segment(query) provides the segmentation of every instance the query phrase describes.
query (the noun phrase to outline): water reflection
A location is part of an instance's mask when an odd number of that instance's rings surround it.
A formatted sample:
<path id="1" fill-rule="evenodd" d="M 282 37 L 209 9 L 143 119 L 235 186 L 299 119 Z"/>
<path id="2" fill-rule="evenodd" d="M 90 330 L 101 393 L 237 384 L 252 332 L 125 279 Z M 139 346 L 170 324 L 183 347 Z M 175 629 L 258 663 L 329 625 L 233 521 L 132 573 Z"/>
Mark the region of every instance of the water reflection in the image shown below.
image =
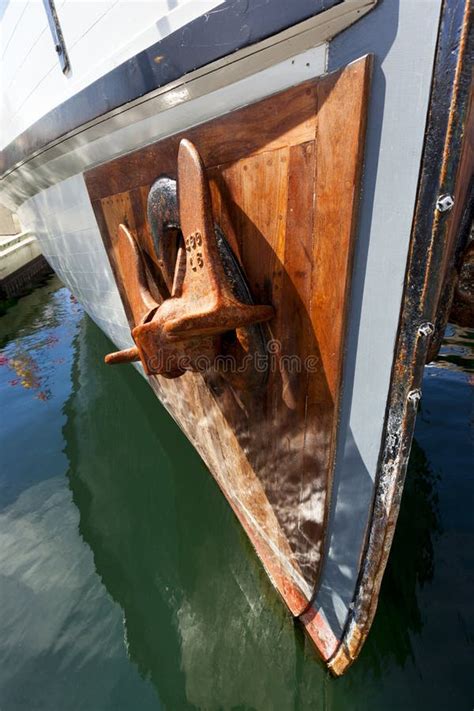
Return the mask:
<path id="1" fill-rule="evenodd" d="M 32 708 L 104 710 L 109 709 L 219 709 L 368 711 L 410 709 L 469 708 L 471 703 L 474 632 L 474 539 L 472 467 L 473 398 L 469 381 L 473 374 L 472 330 L 450 331 L 438 362 L 427 368 L 421 406 L 396 535 L 384 581 L 376 620 L 359 660 L 342 680 L 331 680 L 323 670 L 301 630 L 293 624 L 216 485 L 180 431 L 163 410 L 143 379 L 130 367 L 106 369 L 101 358 L 112 346 L 55 281 L 0 319 L 3 356 L 10 359 L 23 352 L 37 363 L 40 388 L 8 384 L 15 375 L 8 364 L 0 367 L 0 389 L 3 412 L 0 491 L 0 704 L 3 711 L 26 711 Z M 35 394 L 47 385 L 50 399 L 38 400 Z"/>
<path id="2" fill-rule="evenodd" d="M 70 483 L 75 501 L 81 513 L 80 531 L 94 552 L 95 565 L 107 589 L 123 609 L 128 652 L 144 677 L 152 680 L 163 703 L 171 708 L 340 709 L 369 708 L 399 708 L 398 702 L 375 692 L 389 683 L 402 690 L 398 670 L 417 667 L 419 640 L 425 624 L 422 590 L 432 582 L 435 572 L 434 551 L 442 534 L 438 490 L 440 475 L 434 470 L 418 441 L 414 443 L 396 538 L 384 582 L 376 623 L 361 659 L 343 681 L 329 680 L 299 629 L 291 622 L 216 486 L 180 432 L 151 397 L 145 383 L 132 369 L 101 371 L 96 367 L 109 343 L 86 323 L 83 327 L 76 371 L 77 387 L 67 409 L 68 421 L 65 431 L 71 468 Z M 104 441 L 115 443 L 105 454 Z"/>
<path id="3" fill-rule="evenodd" d="M 57 279 L 50 279 L 43 287 L 14 303 L 0 320 L 1 359 L 0 380 L 1 418 L 0 443 L 0 704 L 2 711 L 61 710 L 99 710 L 127 711 L 139 692 L 142 709 L 156 707 L 147 703 L 154 694 L 142 681 L 124 651 L 121 610 L 110 599 L 95 572 L 91 553 L 78 534 L 79 514 L 72 501 L 65 474 L 68 467 L 61 430 L 64 423 L 63 405 L 71 393 L 72 341 L 84 314 Z M 25 381 L 12 386 L 12 363 L 24 357 Z M 44 399 L 36 397 L 46 386 L 50 395 Z M 34 376 L 26 375 L 27 368 Z"/>
<path id="4" fill-rule="evenodd" d="M 65 363 L 65 357 L 60 351 L 61 340 L 70 343 L 78 317 L 83 314 L 75 299 L 60 283 L 58 279 L 48 279 L 42 288 L 33 291 L 21 300 L 21 307 L 17 307 L 14 300 L 9 301 L 9 309 L 4 309 L 0 339 L 0 368 L 2 372 L 2 381 L 12 387 L 20 387 L 31 390 L 36 399 L 45 401 L 51 399 L 51 389 L 50 382 L 59 366 Z"/>
<path id="5" fill-rule="evenodd" d="M 436 360 L 434 367 L 458 370 L 464 373 L 474 373 L 474 329 L 459 326 L 452 324 L 448 324 L 442 346 Z"/>
<path id="6" fill-rule="evenodd" d="M 91 339 L 91 323 L 83 323 L 75 369 L 76 389 L 66 408 L 67 422 L 64 431 L 70 463 L 69 482 L 80 513 L 80 532 L 93 551 L 96 568 L 110 594 L 123 608 L 127 650 L 143 676 L 152 680 L 163 703 L 170 708 L 294 708 L 300 689 L 299 680 L 304 653 L 302 636 L 283 607 L 215 483 L 179 430 L 157 403 L 145 383 L 131 368 L 103 370 L 97 367 L 110 344 L 97 332 Z M 319 683 L 314 687 L 314 708 L 324 708 Z M 322 682 L 325 672 L 315 664 L 311 673 Z"/>

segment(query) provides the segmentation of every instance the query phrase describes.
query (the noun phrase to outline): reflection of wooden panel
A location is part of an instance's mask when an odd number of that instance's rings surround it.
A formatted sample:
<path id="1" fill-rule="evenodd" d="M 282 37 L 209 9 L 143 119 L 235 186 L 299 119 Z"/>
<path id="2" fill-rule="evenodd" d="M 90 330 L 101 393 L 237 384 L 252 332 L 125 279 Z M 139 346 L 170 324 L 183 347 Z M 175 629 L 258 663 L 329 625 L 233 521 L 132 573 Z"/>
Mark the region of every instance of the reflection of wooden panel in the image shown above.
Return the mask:
<path id="1" fill-rule="evenodd" d="M 175 177 L 178 143 L 183 135 L 193 141 L 203 157 L 210 178 L 214 215 L 241 259 L 256 303 L 272 303 L 277 313 L 267 328 L 272 354 L 269 383 L 263 392 L 236 392 L 221 378 L 188 373 L 177 381 L 151 377 L 153 388 L 199 451 L 239 517 L 276 586 L 295 615 L 303 612 L 317 584 L 336 439 L 338 402 L 341 386 L 345 323 L 363 147 L 370 61 L 367 57 L 334 74 L 304 84 L 89 171 L 85 179 L 111 261 L 118 223 L 126 221 L 150 258 L 150 275 L 154 270 L 154 255 L 146 218 L 146 198 L 152 182 L 163 172 Z M 318 646 L 327 656 L 334 641 L 327 629 L 326 641 Z M 126 296 L 118 283 L 126 306 Z"/>

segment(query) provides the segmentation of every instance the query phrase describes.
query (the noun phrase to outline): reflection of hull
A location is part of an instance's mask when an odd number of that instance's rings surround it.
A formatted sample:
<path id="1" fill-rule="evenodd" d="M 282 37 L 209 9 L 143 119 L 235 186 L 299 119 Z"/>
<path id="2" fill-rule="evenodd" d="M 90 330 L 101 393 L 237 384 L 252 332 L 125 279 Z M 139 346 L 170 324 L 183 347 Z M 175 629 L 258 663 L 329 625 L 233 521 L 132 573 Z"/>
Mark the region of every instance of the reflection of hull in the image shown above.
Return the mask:
<path id="1" fill-rule="evenodd" d="M 142 678 L 152 680 L 163 706 L 170 709 L 199 708 L 292 708 L 301 673 L 302 645 L 295 644 L 295 627 L 274 593 L 272 587 L 211 478 L 165 412 L 156 405 L 134 373 L 101 368 L 100 362 L 109 343 L 85 320 L 77 340 L 73 379 L 79 386 L 66 405 L 64 435 L 69 466 L 69 483 L 74 501 L 80 513 L 80 534 L 93 551 L 95 567 L 110 596 L 123 608 L 124 636 L 130 660 L 136 665 Z M 310 653 L 306 663 L 317 682 L 309 692 L 318 704 L 324 671 L 313 667 Z M 110 413 L 122 413 L 125 405 L 129 430 L 124 438 L 122 417 L 110 417 Z M 104 457 L 103 441 L 116 440 L 117 446 Z M 267 670 L 267 674 L 254 674 L 255 668 Z M 142 452 L 138 462 L 133 454 Z"/>
<path id="2" fill-rule="evenodd" d="M 199 70 L 77 131 L 64 114 L 67 134 L 21 164 L 20 145 L 38 148 L 31 133 L 5 151 L 5 161 L 13 161 L 3 180 L 5 201 L 17 204 L 20 217 L 37 234 L 52 265 L 119 348 L 131 347 L 130 329 L 138 323 L 123 267 L 119 263 L 118 226 L 125 223 L 145 256 L 145 282 L 157 305 L 167 301 L 166 276 L 147 222 L 146 203 L 151 184 L 163 172 L 174 180 L 179 137 L 190 138 L 200 151 L 211 188 L 213 218 L 223 230 L 246 277 L 254 301 L 274 306 L 275 315 L 265 328 L 270 361 L 267 377 L 258 388 L 242 389 L 220 372 L 187 372 L 177 380 L 150 374 L 150 384 L 204 459 L 249 536 L 273 582 L 294 615 L 300 617 L 324 660 L 336 674 L 342 673 L 358 653 L 372 620 L 397 516 L 424 360 L 437 318 L 436 311 L 459 249 L 456 235 L 464 233 L 472 156 L 463 135 L 467 134 L 468 61 L 471 50 L 467 4 L 449 1 L 440 25 L 438 0 L 422 4 L 401 1 L 399 11 L 388 0 L 327 47 L 326 40 L 356 18 L 336 7 L 240 53 Z M 440 194 L 455 194 L 455 211 L 435 207 Z M 406 55 L 420 68 L 417 76 L 407 76 L 400 64 Z M 160 68 L 166 49 L 157 46 L 145 56 Z M 374 53 L 374 71 L 369 94 L 370 59 L 361 57 L 367 50 Z M 423 21 L 427 39 L 420 48 L 416 27 Z M 357 210 L 360 187 L 364 189 L 358 218 Z M 428 127 L 424 122 L 432 91 Z"/>

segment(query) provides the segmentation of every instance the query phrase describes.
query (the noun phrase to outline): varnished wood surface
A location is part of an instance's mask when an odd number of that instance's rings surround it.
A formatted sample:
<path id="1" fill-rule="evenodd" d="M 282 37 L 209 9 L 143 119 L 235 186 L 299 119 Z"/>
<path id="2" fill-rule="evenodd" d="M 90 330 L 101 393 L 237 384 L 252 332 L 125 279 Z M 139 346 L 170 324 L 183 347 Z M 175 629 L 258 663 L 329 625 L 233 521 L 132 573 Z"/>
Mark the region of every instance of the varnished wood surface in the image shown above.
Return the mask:
<path id="1" fill-rule="evenodd" d="M 148 259 L 149 276 L 160 280 L 146 217 L 146 200 L 151 184 L 161 173 L 176 177 L 176 157 L 180 138 L 189 138 L 199 150 L 210 178 L 214 215 L 241 261 L 256 303 L 273 304 L 276 314 L 266 330 L 272 359 L 268 385 L 257 392 L 236 391 L 220 376 L 189 373 L 174 381 L 150 377 L 152 387 L 200 453 L 248 533 L 273 582 L 295 616 L 304 612 L 316 587 L 324 543 L 324 530 L 330 495 L 342 376 L 347 309 L 363 150 L 371 58 L 365 57 L 335 74 L 306 83 L 92 170 L 85 176 L 89 192 L 115 274 L 114 249 L 118 226 L 122 221 L 134 232 Z M 323 657 L 329 657 L 337 643 L 329 629 L 311 633 Z M 131 326 L 135 325 L 123 286 L 118 283 Z M 160 288 L 150 287 L 156 300 L 161 301 Z"/>

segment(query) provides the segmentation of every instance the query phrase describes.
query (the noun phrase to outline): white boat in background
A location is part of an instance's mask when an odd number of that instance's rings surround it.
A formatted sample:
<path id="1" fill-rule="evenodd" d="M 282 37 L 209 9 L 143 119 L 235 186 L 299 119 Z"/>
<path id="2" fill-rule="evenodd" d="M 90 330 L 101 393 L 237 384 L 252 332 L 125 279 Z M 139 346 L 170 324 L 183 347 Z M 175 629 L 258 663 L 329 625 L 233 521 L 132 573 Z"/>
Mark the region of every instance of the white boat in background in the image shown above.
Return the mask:
<path id="1" fill-rule="evenodd" d="M 100 2 L 12 0 L 1 5 L 2 85 L 0 203 L 18 215 L 22 229 L 36 235 L 48 262 L 118 349 L 109 362 L 141 360 L 141 372 L 203 458 L 243 526 L 279 594 L 309 634 L 322 659 L 336 676 L 343 673 L 357 656 L 370 628 L 399 510 L 424 365 L 440 342 L 466 254 L 472 217 L 474 121 L 472 104 L 473 12 L 469 0 L 232 0 Z"/>

